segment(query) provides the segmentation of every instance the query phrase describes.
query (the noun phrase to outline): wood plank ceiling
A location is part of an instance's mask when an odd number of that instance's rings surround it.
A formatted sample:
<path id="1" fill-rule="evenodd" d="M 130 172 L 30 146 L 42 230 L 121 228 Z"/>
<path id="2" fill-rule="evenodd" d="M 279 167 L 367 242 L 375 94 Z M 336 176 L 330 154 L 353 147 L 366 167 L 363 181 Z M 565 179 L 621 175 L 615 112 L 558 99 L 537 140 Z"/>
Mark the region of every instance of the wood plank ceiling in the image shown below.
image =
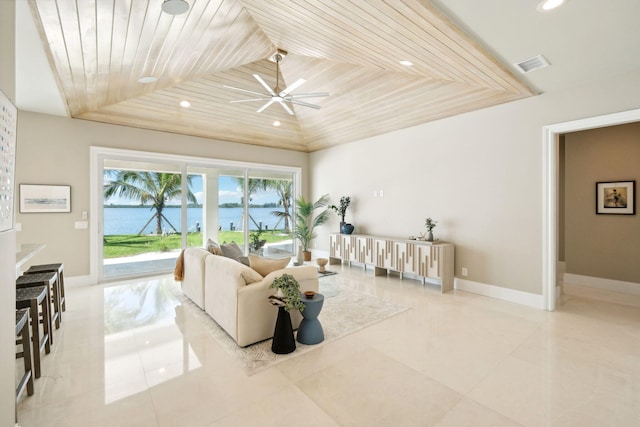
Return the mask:
<path id="1" fill-rule="evenodd" d="M 419 0 L 188 0 L 190 11 L 174 17 L 161 11 L 162 0 L 29 0 L 70 116 L 77 118 L 258 145 L 310 152 L 533 95 L 533 91 L 445 17 L 429 1 Z M 266 92 L 251 75 L 257 73 L 272 87 L 276 87 L 276 64 L 268 59 L 279 49 L 289 52 L 280 65 L 280 88 L 304 77 L 307 81 L 292 93 L 329 92 L 329 97 L 303 99 L 320 106 L 319 110 L 292 105 L 293 117 L 276 103 L 257 114 L 264 101 L 230 103 L 255 96 L 230 89 L 226 85 L 261 93 Z M 158 81 L 145 85 L 137 80 L 143 76 L 155 76 Z M 178 106 L 183 99 L 192 103 L 188 109 Z M 413 66 L 400 65 L 399 60 L 410 60 Z"/>

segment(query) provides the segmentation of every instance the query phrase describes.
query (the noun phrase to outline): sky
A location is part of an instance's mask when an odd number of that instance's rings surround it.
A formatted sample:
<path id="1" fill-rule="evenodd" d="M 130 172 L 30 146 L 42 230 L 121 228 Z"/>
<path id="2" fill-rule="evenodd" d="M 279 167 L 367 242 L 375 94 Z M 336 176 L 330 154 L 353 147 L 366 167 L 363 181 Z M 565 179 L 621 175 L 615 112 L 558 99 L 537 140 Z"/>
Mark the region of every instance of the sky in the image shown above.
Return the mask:
<path id="1" fill-rule="evenodd" d="M 232 177 L 228 176 L 220 176 L 218 182 L 219 204 L 228 203 L 241 203 L 242 191 L 238 187 L 236 180 Z M 280 199 L 274 191 L 267 192 L 261 191 L 253 194 L 251 202 L 256 204 L 271 203 L 277 203 Z M 203 202 L 203 187 L 201 175 L 192 175 L 191 188 L 199 204 Z M 117 196 L 104 201 L 105 205 L 113 204 L 120 205 L 137 205 L 139 202 Z M 172 204 L 179 203 L 179 200 L 170 202 Z"/>

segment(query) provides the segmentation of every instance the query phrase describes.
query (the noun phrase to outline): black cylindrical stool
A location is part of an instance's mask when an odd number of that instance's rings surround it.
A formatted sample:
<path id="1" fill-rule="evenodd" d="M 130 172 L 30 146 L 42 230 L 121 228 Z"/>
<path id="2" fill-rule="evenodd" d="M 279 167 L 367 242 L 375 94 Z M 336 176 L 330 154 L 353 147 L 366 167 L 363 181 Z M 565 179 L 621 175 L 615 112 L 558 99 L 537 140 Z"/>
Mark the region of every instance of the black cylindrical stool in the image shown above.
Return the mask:
<path id="1" fill-rule="evenodd" d="M 16 289 L 37 286 L 46 286 L 50 303 L 49 313 L 50 317 L 49 330 L 50 331 L 49 336 L 50 344 L 53 344 L 53 323 L 55 322 L 57 329 L 60 325 L 60 318 L 61 314 L 59 300 L 57 273 L 53 272 L 49 272 L 45 273 L 37 273 L 21 276 L 16 279 Z"/>
<path id="2" fill-rule="evenodd" d="M 32 333 L 32 351 L 34 366 L 35 378 L 40 378 L 41 374 L 40 364 L 40 355 L 43 349 L 48 355 L 50 352 L 50 347 L 49 336 L 51 332 L 49 328 L 50 322 L 48 295 L 47 286 L 35 286 L 16 289 L 16 309 L 28 308 L 30 313 Z M 41 306 L 43 331 L 42 335 L 40 334 L 39 305 Z"/>
<path id="3" fill-rule="evenodd" d="M 50 264 L 34 265 L 29 268 L 24 274 L 40 273 L 45 272 L 56 272 L 58 277 L 59 298 L 61 309 L 62 311 L 66 311 L 66 303 L 64 281 L 64 268 L 63 263 L 52 263 Z"/>

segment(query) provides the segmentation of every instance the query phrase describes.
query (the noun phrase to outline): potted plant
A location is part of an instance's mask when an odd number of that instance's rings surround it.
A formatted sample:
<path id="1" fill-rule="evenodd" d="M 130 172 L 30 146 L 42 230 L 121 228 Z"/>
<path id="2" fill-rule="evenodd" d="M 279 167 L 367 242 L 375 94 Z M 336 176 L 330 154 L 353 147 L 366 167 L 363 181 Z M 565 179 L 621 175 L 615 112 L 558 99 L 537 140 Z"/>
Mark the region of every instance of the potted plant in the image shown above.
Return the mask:
<path id="1" fill-rule="evenodd" d="M 278 294 L 269 297 L 270 302 L 278 307 L 278 314 L 276 322 L 272 344 L 272 351 L 277 354 L 285 354 L 293 352 L 296 348 L 290 314 L 290 310 L 298 310 L 303 311 L 305 306 L 301 299 L 300 286 L 298 281 L 291 275 L 287 274 L 275 278 L 270 287 L 278 290 Z"/>
<path id="2" fill-rule="evenodd" d="M 344 196 L 340 198 L 340 202 L 339 206 L 334 205 L 328 206 L 333 210 L 340 216 L 340 232 L 344 234 L 351 234 L 354 228 L 353 225 L 349 224 L 345 222 L 345 218 L 346 212 L 351 202 L 351 198 L 348 196 Z"/>
<path id="3" fill-rule="evenodd" d="M 434 239 L 433 232 L 432 232 L 435 227 L 437 223 L 437 221 L 435 221 L 429 217 L 425 221 L 425 226 L 427 229 L 428 235 L 426 239 L 426 241 L 432 242 Z"/>
<path id="4" fill-rule="evenodd" d="M 264 231 L 261 226 L 260 228 L 259 226 L 258 230 L 252 231 L 249 236 L 250 242 L 250 246 L 253 251 L 257 251 L 261 249 L 266 243 L 266 239 L 261 239 L 261 235 Z"/>
<path id="5" fill-rule="evenodd" d="M 305 261 L 311 260 L 311 253 L 309 250 L 309 244 L 316 236 L 314 231 L 315 227 L 322 225 L 329 219 L 328 209 L 324 208 L 328 205 L 328 194 L 324 194 L 315 202 L 306 201 L 302 195 L 296 199 L 296 203 L 297 207 L 295 217 L 295 236 L 300 242 L 303 252 Z M 313 215 L 316 209 L 323 209 L 317 216 Z"/>

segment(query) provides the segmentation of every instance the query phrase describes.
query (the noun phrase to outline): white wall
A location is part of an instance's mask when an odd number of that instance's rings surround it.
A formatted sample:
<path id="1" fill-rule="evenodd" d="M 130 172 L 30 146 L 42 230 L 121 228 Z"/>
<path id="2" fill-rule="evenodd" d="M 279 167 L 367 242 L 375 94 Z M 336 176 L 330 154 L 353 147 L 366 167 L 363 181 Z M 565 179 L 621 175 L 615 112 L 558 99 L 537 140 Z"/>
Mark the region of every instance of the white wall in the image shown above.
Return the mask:
<path id="1" fill-rule="evenodd" d="M 608 81 L 555 93 L 551 93 L 474 112 L 320 151 L 311 155 L 311 193 L 314 198 L 328 192 L 335 204 L 343 194 L 352 196 L 353 202 L 347 220 L 356 226 L 355 232 L 408 237 L 424 231 L 424 219 L 429 216 L 438 221 L 434 236 L 456 244 L 456 276 L 460 277 L 461 267 L 469 268 L 468 280 L 542 295 L 542 127 L 551 124 L 638 108 L 640 104 L 640 73 L 636 72 Z M 332 223 L 321 229 L 316 244 L 319 249 L 328 250 L 328 233 L 337 230 L 337 219 L 334 215 Z M 374 198 L 374 190 L 384 190 L 384 198 Z"/>
<path id="2" fill-rule="evenodd" d="M 89 248 L 89 230 L 74 230 L 74 221 L 80 221 L 82 210 L 89 211 L 89 150 L 90 146 L 96 146 L 210 158 L 301 167 L 303 183 L 308 181 L 308 154 L 299 152 L 267 148 L 127 127 L 111 125 L 36 113 L 21 111 L 18 118 L 17 184 L 60 184 L 71 185 L 71 213 L 41 214 L 17 214 L 16 221 L 22 225 L 22 231 L 16 233 L 17 243 L 44 243 L 47 247 L 31 260 L 31 264 L 58 261 L 65 262 L 65 276 L 88 276 L 90 271 Z"/>

